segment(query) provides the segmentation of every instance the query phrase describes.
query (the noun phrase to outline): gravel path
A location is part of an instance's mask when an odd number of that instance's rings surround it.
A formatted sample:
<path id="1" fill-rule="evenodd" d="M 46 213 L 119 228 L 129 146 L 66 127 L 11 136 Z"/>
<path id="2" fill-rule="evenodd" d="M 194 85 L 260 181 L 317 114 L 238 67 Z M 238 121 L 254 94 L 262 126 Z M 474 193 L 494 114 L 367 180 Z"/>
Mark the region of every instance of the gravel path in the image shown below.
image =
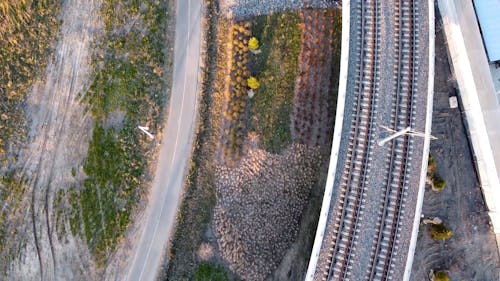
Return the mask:
<path id="1" fill-rule="evenodd" d="M 316 8 L 327 8 L 341 5 L 341 1 L 329 0 L 222 0 L 220 4 L 221 12 L 235 18 L 242 18 L 272 13 L 292 9 L 299 9 L 307 7 Z"/>
<path id="2" fill-rule="evenodd" d="M 77 167 L 86 158 L 87 143 L 92 131 L 91 119 L 84 115 L 84 109 L 79 100 L 79 94 L 86 86 L 91 72 L 90 61 L 90 47 L 95 32 L 99 26 L 98 11 L 100 0 L 68 0 L 63 3 L 61 14 L 62 23 L 54 57 L 48 64 L 44 79 L 35 83 L 29 96 L 26 110 L 30 127 L 28 144 L 20 153 L 19 160 L 16 165 L 21 169 L 28 185 L 26 194 L 24 217 L 15 229 L 19 252 L 3 280 L 69 280 L 88 279 L 92 274 L 89 252 L 80 239 L 69 236 L 59 242 L 56 236 L 54 211 L 52 207 L 56 192 L 60 189 L 68 188 L 76 183 L 77 179 L 71 175 L 73 167 Z"/>

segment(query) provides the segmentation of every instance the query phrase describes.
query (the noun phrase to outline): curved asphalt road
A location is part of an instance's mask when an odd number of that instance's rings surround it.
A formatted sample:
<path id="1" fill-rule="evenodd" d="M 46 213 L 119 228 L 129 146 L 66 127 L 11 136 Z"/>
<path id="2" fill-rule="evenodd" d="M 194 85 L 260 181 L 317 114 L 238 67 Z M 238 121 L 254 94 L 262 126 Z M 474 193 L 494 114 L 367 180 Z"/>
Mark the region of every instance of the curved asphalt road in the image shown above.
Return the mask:
<path id="1" fill-rule="evenodd" d="M 202 0 L 177 0 L 176 21 L 176 33 L 174 53 L 174 60 L 173 81 L 167 125 L 164 132 L 158 165 L 143 222 L 142 233 L 133 250 L 132 263 L 128 269 L 127 280 L 132 281 L 138 281 L 155 280 L 159 269 L 166 246 L 172 232 L 182 187 L 187 162 L 191 155 L 192 142 L 197 108 L 198 80 L 200 54 L 202 6 Z"/>

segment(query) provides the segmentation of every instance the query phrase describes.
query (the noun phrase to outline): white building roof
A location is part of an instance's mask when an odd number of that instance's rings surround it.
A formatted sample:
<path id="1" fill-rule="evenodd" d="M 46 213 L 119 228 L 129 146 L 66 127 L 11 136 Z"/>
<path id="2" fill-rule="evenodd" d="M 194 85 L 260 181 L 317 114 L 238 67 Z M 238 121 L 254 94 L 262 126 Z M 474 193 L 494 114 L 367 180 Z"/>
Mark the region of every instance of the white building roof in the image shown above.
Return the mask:
<path id="1" fill-rule="evenodd" d="M 482 35 L 489 61 L 492 62 L 496 61 L 500 61 L 500 0 L 475 0 L 473 1 L 479 23 L 481 29 Z"/>

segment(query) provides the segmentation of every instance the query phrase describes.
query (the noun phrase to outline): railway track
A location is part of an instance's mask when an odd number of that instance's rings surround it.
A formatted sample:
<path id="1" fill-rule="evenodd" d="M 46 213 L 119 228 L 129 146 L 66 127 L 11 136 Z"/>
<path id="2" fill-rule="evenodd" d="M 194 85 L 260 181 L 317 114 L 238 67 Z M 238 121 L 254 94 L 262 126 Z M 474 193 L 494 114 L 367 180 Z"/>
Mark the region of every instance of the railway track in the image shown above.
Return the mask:
<path id="1" fill-rule="evenodd" d="M 356 249 L 358 236 L 358 223 L 363 212 L 366 193 L 367 175 L 371 167 L 371 156 L 374 143 L 375 122 L 374 117 L 377 111 L 380 75 L 380 4 L 378 0 L 356 0 L 353 6 L 357 14 L 355 40 L 357 44 L 358 60 L 356 66 L 356 81 L 354 92 L 353 116 L 351 123 L 346 160 L 342 169 L 342 175 L 336 203 L 328 223 L 334 227 L 329 234 L 331 242 L 327 256 L 328 260 L 322 275 L 322 280 L 351 280 L 352 257 L 359 254 Z M 413 141 L 411 136 L 405 135 L 394 139 L 386 145 L 387 152 L 383 182 L 380 192 L 380 207 L 376 218 L 377 222 L 368 264 L 364 280 L 392 280 L 393 265 L 392 261 L 397 256 L 399 232 L 401 228 L 401 219 L 404 214 L 407 190 L 409 185 L 410 160 L 412 155 Z M 395 26 L 394 41 L 394 83 L 390 120 L 390 126 L 395 132 L 408 127 L 415 128 L 415 88 L 418 65 L 417 61 L 418 35 L 417 21 L 418 9 L 415 1 L 399 0 L 395 2 Z"/>
<path id="2" fill-rule="evenodd" d="M 379 9 L 377 0 L 362 0 L 356 2 L 356 10 L 359 16 L 358 28 L 356 33 L 359 53 L 357 64 L 357 76 L 355 90 L 356 98 L 352 109 L 354 115 L 351 125 L 347 158 L 344 164 L 341 184 L 339 188 L 339 201 L 334 215 L 329 223 L 334 225 L 332 241 L 329 254 L 329 266 L 324 270 L 323 280 L 342 280 L 348 277 L 350 264 L 356 241 L 358 220 L 363 211 L 363 204 L 365 195 L 366 175 L 370 168 L 370 161 L 371 149 L 374 144 L 373 131 L 375 127 L 374 120 L 378 95 L 379 49 Z"/>
<path id="3" fill-rule="evenodd" d="M 404 212 L 406 200 L 406 193 L 409 183 L 408 178 L 411 167 L 407 164 L 411 159 L 413 141 L 411 136 L 405 135 L 394 139 L 390 145 L 387 155 L 387 165 L 386 184 L 382 191 L 383 197 L 377 224 L 377 230 L 370 257 L 371 264 L 367 272 L 366 280 L 392 280 L 391 273 L 393 269 L 392 259 L 397 254 L 398 236 L 401 227 L 400 220 Z M 399 0 L 396 4 L 396 25 L 395 52 L 397 59 L 394 68 L 395 77 L 394 96 L 392 103 L 391 120 L 390 126 L 396 131 L 409 127 L 414 128 L 415 96 L 416 71 L 417 65 L 416 49 L 418 44 L 418 32 L 416 16 L 418 11 L 414 1 Z"/>

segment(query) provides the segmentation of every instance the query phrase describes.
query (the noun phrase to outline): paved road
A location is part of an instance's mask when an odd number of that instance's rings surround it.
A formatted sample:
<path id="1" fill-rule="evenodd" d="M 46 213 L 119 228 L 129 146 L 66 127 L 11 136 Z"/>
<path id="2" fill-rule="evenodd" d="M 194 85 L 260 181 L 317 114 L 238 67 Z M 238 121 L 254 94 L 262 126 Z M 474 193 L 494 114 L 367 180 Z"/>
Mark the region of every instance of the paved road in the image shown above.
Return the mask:
<path id="1" fill-rule="evenodd" d="M 133 260 L 128 273 L 127 280 L 138 281 L 155 280 L 158 272 L 163 254 L 174 225 L 179 199 L 183 184 L 183 177 L 188 159 L 190 158 L 197 106 L 198 80 L 201 34 L 201 14 L 202 0 L 177 0 L 176 21 L 176 33 L 174 55 L 173 85 L 167 124 L 160 153 L 159 163 L 151 192 L 149 204 L 145 212 L 143 232 L 133 251 Z"/>

